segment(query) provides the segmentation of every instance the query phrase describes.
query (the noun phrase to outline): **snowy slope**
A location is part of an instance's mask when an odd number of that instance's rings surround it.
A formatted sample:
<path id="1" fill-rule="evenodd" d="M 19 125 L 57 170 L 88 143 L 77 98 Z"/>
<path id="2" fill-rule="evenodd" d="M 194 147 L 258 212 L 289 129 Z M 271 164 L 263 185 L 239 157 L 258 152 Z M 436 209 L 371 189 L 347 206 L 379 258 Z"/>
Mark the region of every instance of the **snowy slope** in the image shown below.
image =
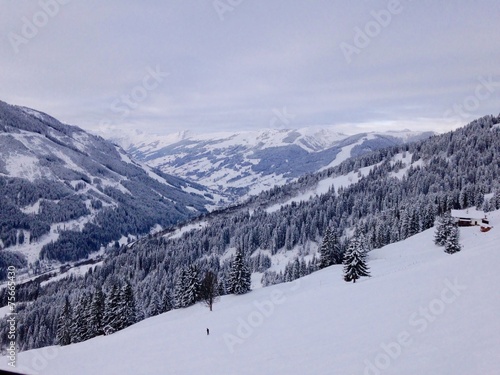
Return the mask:
<path id="1" fill-rule="evenodd" d="M 363 279 L 355 284 L 347 284 L 342 279 L 341 266 L 333 266 L 291 283 L 260 289 L 243 296 L 225 296 L 214 307 L 213 313 L 201 305 L 170 312 L 148 319 L 115 334 L 64 347 L 51 347 L 18 354 L 18 370 L 33 374 L 200 374 L 390 374 L 398 375 L 445 374 L 497 374 L 500 367 L 500 322 L 498 318 L 500 274 L 497 269 L 500 262 L 500 211 L 489 216 L 495 228 L 487 233 L 481 233 L 478 227 L 461 229 L 463 250 L 453 255 L 446 254 L 433 244 L 433 230 L 426 231 L 401 242 L 371 252 L 369 256 L 372 277 Z M 0 368 L 7 368 L 6 359 L 2 358 Z M 205 332 L 207 326 L 211 330 L 208 337 Z"/>
<path id="2" fill-rule="evenodd" d="M 145 234 L 157 224 L 165 227 L 187 219 L 218 205 L 221 197 L 201 185 L 168 175 L 132 160 L 122 148 L 100 137 L 92 135 L 77 127 L 64 124 L 47 114 L 28 108 L 10 105 L 0 101 L 0 250 L 6 249 L 23 255 L 29 264 L 38 260 L 41 249 L 58 240 L 62 231 L 83 232 L 85 226 L 96 225 L 113 215 L 110 210 L 127 212 L 122 215 L 134 220 L 133 228 L 146 223 L 140 234 Z M 112 240 L 102 236 L 103 244 Z M 125 235 L 138 233 L 120 233 Z M 3 259 L 0 255 L 0 267 Z"/>
<path id="3" fill-rule="evenodd" d="M 433 134 L 428 132 L 395 131 L 382 133 L 366 133 L 354 135 L 341 134 L 330 128 L 305 128 L 296 130 L 272 129 L 234 133 L 193 134 L 188 132 L 183 132 L 165 136 L 155 136 L 143 134 L 134 134 L 133 139 L 126 137 L 112 139 L 120 144 L 137 159 L 168 173 L 174 174 L 236 197 L 254 195 L 278 185 L 282 185 L 308 173 L 320 171 L 337 165 L 348 158 L 382 148 L 426 138 Z"/>
<path id="4" fill-rule="evenodd" d="M 363 177 L 367 176 L 370 172 L 377 164 L 370 166 L 361 168 L 356 172 L 353 171 L 343 175 L 332 177 L 327 177 L 319 181 L 317 185 L 312 188 L 297 195 L 283 203 L 275 204 L 266 208 L 266 212 L 271 213 L 277 211 L 284 206 L 294 203 L 304 202 L 316 196 L 320 196 L 327 193 L 331 189 L 335 189 L 336 192 L 341 188 L 346 188 L 358 182 Z"/>

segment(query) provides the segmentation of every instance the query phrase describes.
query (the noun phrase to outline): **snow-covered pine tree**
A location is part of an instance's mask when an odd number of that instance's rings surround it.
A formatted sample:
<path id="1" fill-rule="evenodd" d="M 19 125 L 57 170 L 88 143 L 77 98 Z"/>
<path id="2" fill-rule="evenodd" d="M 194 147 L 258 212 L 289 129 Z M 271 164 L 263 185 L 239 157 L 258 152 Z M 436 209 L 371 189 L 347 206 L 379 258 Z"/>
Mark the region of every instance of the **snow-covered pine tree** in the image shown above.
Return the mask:
<path id="1" fill-rule="evenodd" d="M 329 227 L 328 227 L 325 232 L 322 243 L 320 247 L 320 263 L 319 265 L 320 269 L 325 268 L 337 263 L 336 256 L 339 253 L 338 248 L 338 243 L 336 235 L 334 231 Z"/>
<path id="2" fill-rule="evenodd" d="M 226 281 L 226 278 L 222 277 L 218 277 L 219 282 L 218 283 L 218 293 L 220 296 L 225 295 L 228 293 L 228 289 Z"/>
<path id="3" fill-rule="evenodd" d="M 89 326 L 90 306 L 90 297 L 86 291 L 81 296 L 74 310 L 72 323 L 71 330 L 72 343 L 75 343 L 87 340 L 90 337 L 89 332 L 90 324 Z"/>
<path id="4" fill-rule="evenodd" d="M 161 300 L 157 291 L 154 291 L 149 304 L 147 311 L 148 316 L 150 317 L 158 315 L 162 313 L 163 312 L 163 308 Z"/>
<path id="5" fill-rule="evenodd" d="M 461 250 L 461 246 L 459 242 L 459 238 L 460 234 L 459 229 L 457 226 L 453 226 L 450 231 L 445 243 L 445 249 L 444 251 L 449 254 L 452 254 L 457 252 Z"/>
<path id="6" fill-rule="evenodd" d="M 90 308 L 90 336 L 95 337 L 104 334 L 104 320 L 105 300 L 105 296 L 101 288 L 102 287 L 97 287 L 92 297 Z"/>
<path id="7" fill-rule="evenodd" d="M 350 241 L 344 254 L 344 280 L 347 282 L 353 281 L 354 284 L 358 278 L 364 276 L 369 276 L 369 269 L 366 263 L 366 245 L 364 241 L 364 236 L 356 232 L 354 236 Z"/>
<path id="8" fill-rule="evenodd" d="M 494 204 L 492 205 L 494 208 L 495 209 L 500 209 L 500 188 L 499 188 L 495 191 L 494 196 L 492 199 L 494 202 Z"/>
<path id="9" fill-rule="evenodd" d="M 104 321 L 103 323 L 104 327 L 104 333 L 107 335 L 111 334 L 117 330 L 118 311 L 120 303 L 120 291 L 119 287 L 115 284 L 107 295 L 105 300 Z"/>
<path id="10" fill-rule="evenodd" d="M 132 288 L 130 283 L 126 282 L 124 286 L 121 288 L 119 296 L 120 296 L 119 301 L 118 309 L 117 330 L 123 329 L 137 322 L 137 313 L 135 301 Z"/>
<path id="11" fill-rule="evenodd" d="M 185 300 L 184 294 L 185 292 L 185 287 L 187 279 L 187 274 L 186 269 L 182 268 L 176 279 L 175 285 L 174 288 L 174 293 L 173 297 L 174 301 L 174 308 L 182 308 L 187 306 L 185 304 L 184 306 Z"/>
<path id="12" fill-rule="evenodd" d="M 165 289 L 162 300 L 162 306 L 161 313 L 166 312 L 167 312 L 173 309 L 173 303 L 171 294 L 169 289 Z"/>
<path id="13" fill-rule="evenodd" d="M 236 294 L 244 294 L 250 291 L 251 287 L 251 275 L 247 266 L 245 263 L 242 251 L 238 250 L 233 260 L 229 277 L 229 293 Z"/>
<path id="14" fill-rule="evenodd" d="M 186 273 L 184 288 L 184 292 L 182 298 L 182 303 L 183 307 L 191 306 L 200 300 L 200 291 L 201 285 L 198 267 L 192 264 L 188 269 Z"/>
<path id="15" fill-rule="evenodd" d="M 437 222 L 435 236 L 434 241 L 437 246 L 445 246 L 447 239 L 449 236 L 453 227 L 456 227 L 452 217 L 449 212 L 444 215 L 439 217 Z"/>
<path id="16" fill-rule="evenodd" d="M 72 328 L 71 330 L 72 322 L 72 309 L 68 297 L 66 296 L 64 305 L 62 310 L 59 316 L 57 324 L 57 341 L 61 346 L 68 345 L 72 342 L 71 338 Z"/>

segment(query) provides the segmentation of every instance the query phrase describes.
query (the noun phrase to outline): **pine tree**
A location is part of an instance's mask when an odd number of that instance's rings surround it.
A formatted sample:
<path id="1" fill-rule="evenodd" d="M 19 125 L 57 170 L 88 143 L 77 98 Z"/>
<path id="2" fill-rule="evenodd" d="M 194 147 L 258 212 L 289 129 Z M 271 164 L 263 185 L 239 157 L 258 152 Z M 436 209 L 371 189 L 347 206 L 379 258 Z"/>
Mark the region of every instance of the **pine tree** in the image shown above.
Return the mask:
<path id="1" fill-rule="evenodd" d="M 182 299 L 182 305 L 185 307 L 190 306 L 194 304 L 200 300 L 200 290 L 201 286 L 198 268 L 194 265 L 191 265 L 188 269 L 186 273 L 185 281 Z"/>
<path id="2" fill-rule="evenodd" d="M 125 328 L 137 322 L 137 312 L 132 288 L 130 283 L 126 282 L 124 286 L 121 289 L 119 295 L 119 302 L 117 312 L 118 313 L 116 325 L 116 330 L 120 330 Z"/>
<path id="3" fill-rule="evenodd" d="M 167 289 L 165 289 L 162 300 L 161 311 L 161 313 L 170 311 L 171 310 L 174 308 L 174 305 L 170 291 Z"/>
<path id="4" fill-rule="evenodd" d="M 358 278 L 364 276 L 370 276 L 368 267 L 365 260 L 366 256 L 366 246 L 364 242 L 364 237 L 359 234 L 355 234 L 351 240 L 344 254 L 344 280 L 347 282 L 353 281 L 354 284 Z"/>
<path id="5" fill-rule="evenodd" d="M 322 243 L 320 247 L 320 263 L 319 265 L 320 269 L 328 267 L 336 263 L 335 255 L 338 253 L 338 245 L 336 236 L 334 232 L 328 227 L 323 238 Z"/>
<path id="6" fill-rule="evenodd" d="M 449 254 L 452 254 L 457 252 L 461 250 L 461 246 L 459 242 L 459 238 L 460 234 L 459 230 L 457 226 L 453 226 L 450 231 L 445 243 L 445 249 L 444 251 Z"/>
<path id="7" fill-rule="evenodd" d="M 103 323 L 104 329 L 104 333 L 107 335 L 111 334 L 117 330 L 118 330 L 117 325 L 119 311 L 118 311 L 120 303 L 120 291 L 117 285 L 113 285 L 112 289 L 107 295 L 105 302 L 104 319 Z"/>
<path id="8" fill-rule="evenodd" d="M 72 309 L 68 297 L 66 297 L 62 312 L 59 316 L 57 324 L 57 341 L 61 346 L 68 345 L 72 342 L 71 337 L 72 329 L 71 331 L 72 321 Z"/>
<path id="9" fill-rule="evenodd" d="M 92 300 L 90 307 L 90 336 L 95 337 L 104 334 L 104 320 L 105 300 L 105 296 L 100 287 L 97 287 L 93 295 Z"/>
<path id="10" fill-rule="evenodd" d="M 90 310 L 90 297 L 85 291 L 81 296 L 74 310 L 74 311 L 71 329 L 72 331 L 71 338 L 72 336 L 72 343 L 75 343 L 87 340 L 90 336 L 89 332 L 90 326 L 89 322 Z"/>
<path id="11" fill-rule="evenodd" d="M 235 258 L 234 258 L 229 276 L 229 293 L 238 294 L 244 294 L 250 291 L 251 287 L 251 275 L 246 264 L 245 264 L 242 251 L 237 251 Z"/>
<path id="12" fill-rule="evenodd" d="M 454 221 L 449 212 L 444 215 L 438 218 L 438 222 L 436 226 L 436 229 L 434 241 L 437 246 L 444 246 L 450 234 L 452 229 L 455 225 Z"/>
<path id="13" fill-rule="evenodd" d="M 492 205 L 494 208 L 495 209 L 500 209 L 500 188 L 495 191 L 494 196 L 490 201 L 493 203 L 494 200 L 494 204 Z"/>
<path id="14" fill-rule="evenodd" d="M 186 300 L 184 296 L 185 292 L 185 287 L 187 279 L 187 273 L 186 271 L 183 267 L 177 277 L 174 288 L 174 307 L 177 308 L 182 308 L 187 306 L 185 304 L 184 306 L 185 300 Z"/>
<path id="15" fill-rule="evenodd" d="M 162 303 L 158 294 L 158 292 L 154 291 L 149 305 L 148 308 L 148 316 L 152 317 L 160 314 L 163 312 L 163 308 Z"/>

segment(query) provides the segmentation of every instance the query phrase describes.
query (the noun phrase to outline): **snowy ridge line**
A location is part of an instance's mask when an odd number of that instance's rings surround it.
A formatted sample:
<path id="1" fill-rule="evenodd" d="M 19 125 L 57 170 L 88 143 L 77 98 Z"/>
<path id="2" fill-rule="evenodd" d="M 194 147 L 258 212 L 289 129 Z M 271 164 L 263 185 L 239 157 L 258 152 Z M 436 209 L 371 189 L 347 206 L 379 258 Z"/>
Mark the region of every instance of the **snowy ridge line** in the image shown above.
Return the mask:
<path id="1" fill-rule="evenodd" d="M 127 139 L 115 140 L 120 143 L 136 158 L 167 173 L 175 174 L 217 190 L 223 191 L 234 199 L 254 196 L 274 186 L 279 186 L 289 183 L 306 174 L 325 170 L 338 165 L 349 158 L 375 150 L 427 138 L 434 133 L 405 131 L 399 132 L 376 132 L 351 135 L 339 134 L 329 128 L 291 129 L 230 133 L 195 135 L 183 133 L 182 136 L 149 136 L 144 134 L 142 139 L 131 141 Z"/>

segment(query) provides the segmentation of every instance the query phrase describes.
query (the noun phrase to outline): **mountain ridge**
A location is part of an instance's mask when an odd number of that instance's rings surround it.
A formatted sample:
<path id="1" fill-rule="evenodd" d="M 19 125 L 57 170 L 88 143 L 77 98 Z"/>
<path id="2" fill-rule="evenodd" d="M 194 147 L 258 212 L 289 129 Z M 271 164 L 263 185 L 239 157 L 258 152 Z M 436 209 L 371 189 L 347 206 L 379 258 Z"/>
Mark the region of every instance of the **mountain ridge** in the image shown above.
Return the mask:
<path id="1" fill-rule="evenodd" d="M 253 131 L 198 134 L 183 132 L 165 136 L 151 136 L 144 134 L 133 142 L 128 138 L 112 139 L 121 144 L 137 159 L 168 173 L 175 174 L 213 189 L 232 195 L 234 200 L 243 200 L 249 196 L 257 194 L 272 187 L 290 182 L 303 175 L 320 171 L 339 164 L 347 158 L 360 155 L 386 147 L 417 141 L 435 135 L 431 132 L 397 131 L 362 133 L 351 135 L 339 133 L 333 129 L 317 128 L 295 129 L 268 129 L 260 131 Z"/>
<path id="2" fill-rule="evenodd" d="M 168 226 L 203 212 L 217 204 L 211 191 L 195 183 L 162 173 L 132 160 L 124 150 L 98 136 L 92 135 L 77 127 L 63 124 L 49 115 L 26 107 L 13 106 L 0 101 L 0 200 L 2 211 L 0 215 L 1 228 L 0 237 L 0 248 L 21 252 L 32 262 L 36 262 L 39 251 L 49 259 L 76 260 L 84 257 L 111 241 L 118 240 L 121 236 L 145 234 L 156 225 Z M 83 245 L 82 231 L 97 227 L 100 239 L 91 241 L 91 246 Z M 114 224 L 114 228 L 107 227 L 118 218 L 122 221 Z M 7 256 L 5 251 L 0 251 L 0 258 Z M 63 248 L 69 249 L 66 254 Z"/>

